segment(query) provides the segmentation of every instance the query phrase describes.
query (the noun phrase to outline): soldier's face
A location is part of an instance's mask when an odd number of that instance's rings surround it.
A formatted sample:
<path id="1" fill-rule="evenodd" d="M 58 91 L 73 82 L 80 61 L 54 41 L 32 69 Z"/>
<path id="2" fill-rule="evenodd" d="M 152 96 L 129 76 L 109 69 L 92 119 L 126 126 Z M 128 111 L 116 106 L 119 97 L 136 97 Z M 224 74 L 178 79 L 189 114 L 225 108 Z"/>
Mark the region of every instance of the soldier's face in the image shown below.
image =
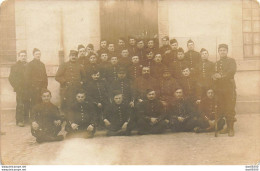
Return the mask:
<path id="1" fill-rule="evenodd" d="M 135 64 L 139 63 L 139 57 L 137 56 L 133 56 L 132 59 L 132 63 Z"/>
<path id="2" fill-rule="evenodd" d="M 187 46 L 188 50 L 194 50 L 194 43 L 188 43 Z"/>
<path id="3" fill-rule="evenodd" d="M 89 58 L 90 63 L 94 64 L 95 62 L 96 64 L 97 59 L 95 55 L 91 55 Z"/>
<path id="4" fill-rule="evenodd" d="M 85 101 L 85 94 L 83 93 L 78 93 L 76 96 L 76 98 L 77 102 L 81 103 Z"/>
<path id="5" fill-rule="evenodd" d="M 188 76 L 190 75 L 190 71 L 189 68 L 187 68 L 183 70 L 182 71 L 183 76 L 187 77 Z"/>
<path id="6" fill-rule="evenodd" d="M 108 46 L 108 50 L 111 52 L 115 51 L 114 50 L 114 44 L 109 44 Z"/>
<path id="7" fill-rule="evenodd" d="M 182 52 L 178 52 L 177 54 L 177 58 L 180 60 L 184 59 L 184 53 Z"/>
<path id="8" fill-rule="evenodd" d="M 121 104 L 123 100 L 123 95 L 121 94 L 114 96 L 114 102 L 117 104 Z"/>
<path id="9" fill-rule="evenodd" d="M 40 51 L 36 51 L 33 55 L 35 59 L 40 60 L 41 56 L 41 52 Z"/>
<path id="10" fill-rule="evenodd" d="M 116 65 L 118 62 L 118 61 L 117 57 L 111 57 L 111 61 L 110 59 L 112 65 Z"/>
<path id="11" fill-rule="evenodd" d="M 78 57 L 84 57 L 86 53 L 85 48 L 82 48 L 78 50 Z"/>
<path id="12" fill-rule="evenodd" d="M 137 44 L 137 48 L 142 49 L 144 46 L 144 42 L 143 41 L 139 41 Z"/>
<path id="13" fill-rule="evenodd" d="M 129 39 L 129 44 L 132 46 L 136 45 L 135 44 L 135 39 Z"/>
<path id="14" fill-rule="evenodd" d="M 101 57 L 100 57 L 102 61 L 102 62 L 106 62 L 108 59 L 108 55 L 105 53 L 101 54 Z"/>
<path id="15" fill-rule="evenodd" d="M 25 62 L 27 61 L 27 54 L 25 53 L 20 53 L 18 57 L 18 61 Z"/>
<path id="16" fill-rule="evenodd" d="M 150 100 L 154 100 L 156 97 L 155 91 L 152 91 L 147 94 L 147 99 Z"/>
<path id="17" fill-rule="evenodd" d="M 154 46 L 154 42 L 155 41 L 151 40 L 150 41 L 149 40 L 147 44 L 148 48 L 153 48 Z"/>
<path id="18" fill-rule="evenodd" d="M 50 102 L 51 96 L 52 95 L 48 92 L 44 92 L 46 93 L 43 93 L 41 97 L 43 102 L 46 103 Z"/>
<path id="19" fill-rule="evenodd" d="M 126 73 L 118 73 L 118 78 L 120 79 L 124 79 L 126 77 Z"/>
<path id="20" fill-rule="evenodd" d="M 163 74 L 163 78 L 165 78 L 166 79 L 171 77 L 171 73 L 169 72 L 164 72 Z"/>
<path id="21" fill-rule="evenodd" d="M 228 51 L 226 48 L 219 48 L 218 52 L 219 52 L 220 57 L 227 57 Z"/>
<path id="22" fill-rule="evenodd" d="M 105 41 L 101 41 L 100 45 L 102 48 L 106 48 L 107 44 L 107 42 Z"/>
<path id="23" fill-rule="evenodd" d="M 178 43 L 173 43 L 172 42 L 171 47 L 173 50 L 177 50 L 178 48 Z"/>
<path id="24" fill-rule="evenodd" d="M 146 55 L 147 57 L 147 59 L 153 59 L 154 54 L 152 53 L 154 52 L 150 52 Z"/>
<path id="25" fill-rule="evenodd" d="M 179 99 L 183 97 L 183 90 L 181 89 L 179 89 L 175 91 L 174 95 L 176 99 Z"/>
<path id="26" fill-rule="evenodd" d="M 156 63 L 161 63 L 162 59 L 162 58 L 161 54 L 156 54 L 154 60 Z"/>
<path id="27" fill-rule="evenodd" d="M 70 61 L 75 62 L 77 58 L 76 55 L 70 55 L 69 57 Z"/>
<path id="28" fill-rule="evenodd" d="M 211 89 L 207 91 L 207 96 L 210 100 L 211 99 L 214 97 L 214 91 Z"/>
<path id="29" fill-rule="evenodd" d="M 121 47 L 125 47 L 125 42 L 122 40 L 118 40 L 118 46 Z"/>
<path id="30" fill-rule="evenodd" d="M 149 75 L 150 73 L 150 68 L 148 67 L 143 67 L 142 72 L 143 75 Z"/>
<path id="31" fill-rule="evenodd" d="M 163 40 L 162 38 L 162 44 L 163 46 L 167 46 L 169 44 L 169 40 L 168 40 L 164 38 Z"/>
<path id="32" fill-rule="evenodd" d="M 91 76 L 93 80 L 98 80 L 100 77 L 100 73 L 99 72 L 95 74 L 92 74 Z"/>
<path id="33" fill-rule="evenodd" d="M 86 47 L 87 54 L 88 53 L 93 53 L 94 51 L 95 50 L 89 47 Z"/>
<path id="34" fill-rule="evenodd" d="M 121 54 L 123 58 L 124 57 L 128 57 L 129 53 L 128 50 L 122 50 Z"/>
<path id="35" fill-rule="evenodd" d="M 201 54 L 201 59 L 203 60 L 207 60 L 209 56 L 208 51 L 202 51 Z"/>

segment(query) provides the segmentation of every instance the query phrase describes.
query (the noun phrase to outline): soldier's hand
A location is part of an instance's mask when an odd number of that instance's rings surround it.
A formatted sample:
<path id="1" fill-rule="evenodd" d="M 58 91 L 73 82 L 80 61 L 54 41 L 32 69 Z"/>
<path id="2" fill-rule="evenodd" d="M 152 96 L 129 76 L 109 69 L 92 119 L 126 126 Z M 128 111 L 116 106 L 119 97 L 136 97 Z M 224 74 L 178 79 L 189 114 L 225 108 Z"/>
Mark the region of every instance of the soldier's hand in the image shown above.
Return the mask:
<path id="1" fill-rule="evenodd" d="M 185 118 L 181 117 L 178 117 L 178 121 L 181 122 L 183 122 Z"/>
<path id="2" fill-rule="evenodd" d="M 99 103 L 97 104 L 98 108 L 102 108 L 102 105 L 103 104 Z"/>
<path id="3" fill-rule="evenodd" d="M 158 122 L 157 118 L 151 118 L 151 123 L 154 124 Z"/>
<path id="4" fill-rule="evenodd" d="M 71 127 L 73 130 L 77 130 L 78 129 L 78 125 L 74 123 L 73 124 L 72 122 Z"/>
<path id="5" fill-rule="evenodd" d="M 138 99 L 139 104 L 140 103 L 144 101 L 142 99 Z"/>
<path id="6" fill-rule="evenodd" d="M 165 54 L 167 54 L 171 52 L 171 50 L 167 50 L 166 52 L 165 50 Z"/>
<path id="7" fill-rule="evenodd" d="M 129 104 L 132 109 L 134 106 L 134 102 L 130 102 Z"/>
<path id="8" fill-rule="evenodd" d="M 196 104 L 200 104 L 201 100 L 197 100 L 196 103 Z"/>
<path id="9" fill-rule="evenodd" d="M 122 127 L 122 130 L 125 131 L 126 131 L 128 123 L 129 122 L 125 122 Z"/>
<path id="10" fill-rule="evenodd" d="M 38 123 L 34 122 L 32 122 L 32 127 L 34 130 L 38 130 L 39 126 Z"/>
<path id="11" fill-rule="evenodd" d="M 215 120 L 208 120 L 208 122 L 210 126 L 211 127 L 215 127 Z"/>
<path id="12" fill-rule="evenodd" d="M 91 125 L 89 125 L 87 129 L 88 132 L 92 132 L 94 129 L 95 128 Z"/>
<path id="13" fill-rule="evenodd" d="M 81 81 L 80 84 L 83 85 L 83 81 Z"/>
<path id="14" fill-rule="evenodd" d="M 166 118 L 165 121 L 168 125 L 169 122 L 168 118 L 167 120 Z"/>
<path id="15" fill-rule="evenodd" d="M 104 119 L 104 122 L 106 126 L 110 126 L 112 124 L 106 119 Z"/>
<path id="16" fill-rule="evenodd" d="M 216 79 L 220 79 L 221 77 L 222 76 L 218 73 L 215 73 L 213 76 L 213 80 L 215 78 Z"/>
<path id="17" fill-rule="evenodd" d="M 61 120 L 55 120 L 54 122 L 55 126 L 57 126 L 61 125 Z"/>

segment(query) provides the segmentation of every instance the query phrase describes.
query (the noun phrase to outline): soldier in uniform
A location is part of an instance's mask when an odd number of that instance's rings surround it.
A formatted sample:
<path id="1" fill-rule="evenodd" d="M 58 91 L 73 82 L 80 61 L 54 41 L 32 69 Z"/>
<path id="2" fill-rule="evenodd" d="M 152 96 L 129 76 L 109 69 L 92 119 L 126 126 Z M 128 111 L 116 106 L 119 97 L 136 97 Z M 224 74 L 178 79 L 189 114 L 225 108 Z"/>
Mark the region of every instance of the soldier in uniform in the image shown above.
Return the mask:
<path id="1" fill-rule="evenodd" d="M 158 134 L 163 133 L 167 126 L 166 115 L 162 104 L 160 100 L 158 100 L 156 96 L 156 92 L 152 89 L 148 89 L 147 91 L 146 89 L 146 100 L 145 100 L 137 106 L 137 122 L 138 134 L 142 135 L 147 134 Z"/>
<path id="2" fill-rule="evenodd" d="M 205 97 L 206 95 L 206 91 L 210 88 L 208 87 L 212 87 L 213 83 L 212 76 L 213 75 L 215 66 L 213 62 L 209 61 L 208 58 L 209 55 L 207 50 L 203 48 L 202 48 L 200 52 L 201 54 L 201 59 L 203 59 L 199 63 L 197 69 L 198 67 L 197 78 L 197 94 L 198 102 L 196 103 L 199 103 L 201 99 Z"/>
<path id="3" fill-rule="evenodd" d="M 86 58 L 86 51 L 84 46 L 82 45 L 78 45 L 78 63 L 84 68 L 85 68 L 87 63 Z"/>
<path id="4" fill-rule="evenodd" d="M 119 67 L 118 61 L 118 57 L 114 56 L 112 57 L 111 57 L 110 61 L 110 65 L 108 67 L 106 71 L 106 79 L 108 83 L 110 83 L 114 80 L 117 80 L 117 73 L 120 66 Z"/>
<path id="5" fill-rule="evenodd" d="M 105 116 L 104 123 L 108 130 L 107 134 L 108 136 L 129 135 L 131 134 L 132 126 L 133 126 L 132 121 L 132 115 L 130 107 L 127 103 L 124 102 L 124 98 L 123 94 L 119 91 L 113 91 L 113 102 L 106 107 L 105 112 Z"/>
<path id="6" fill-rule="evenodd" d="M 141 77 L 142 69 L 142 65 L 140 63 L 139 57 L 137 56 L 133 56 L 132 59 L 132 63 L 128 68 L 128 76 L 131 81 L 134 82 L 134 80 L 138 78 L 140 75 Z"/>
<path id="7" fill-rule="evenodd" d="M 94 70 L 90 72 L 92 73 L 91 74 L 92 80 L 88 83 L 86 89 L 90 98 L 93 101 L 94 105 L 95 112 L 97 113 L 97 117 L 96 122 L 97 127 L 101 128 L 103 127 L 103 123 L 104 111 L 105 107 L 109 104 L 109 92 L 108 94 L 109 87 L 106 81 L 100 78 L 100 71 Z"/>
<path id="8" fill-rule="evenodd" d="M 28 95 L 28 88 L 27 86 L 25 74 L 27 65 L 27 52 L 24 50 L 23 50 L 18 53 L 18 59 L 16 63 L 11 68 L 10 74 L 9 77 L 9 81 L 11 85 L 16 93 L 16 104 L 17 102 L 16 109 L 16 125 L 23 127 L 25 123 L 29 122 L 29 115 L 30 103 L 30 99 Z"/>
<path id="9" fill-rule="evenodd" d="M 108 57 L 108 56 L 107 52 L 103 51 L 104 52 L 100 52 L 100 57 L 99 62 L 100 60 L 99 66 L 101 74 L 103 78 L 107 78 L 107 74 L 106 72 L 110 64 Z"/>
<path id="10" fill-rule="evenodd" d="M 34 137 L 36 137 L 36 141 L 39 143 L 51 141 L 60 141 L 64 139 L 65 138 L 61 135 L 57 135 L 61 130 L 61 118 L 58 107 L 51 103 L 50 101 L 51 97 L 51 93 L 50 91 L 46 89 L 47 90 L 42 89 L 41 94 L 42 102 L 34 106 L 31 113 L 32 122 L 31 127 L 31 132 Z"/>
<path id="11" fill-rule="evenodd" d="M 137 53 L 133 54 L 139 57 L 140 63 L 144 63 L 143 62 L 145 59 L 145 51 L 144 44 L 145 46 L 144 41 L 143 39 L 138 39 L 137 41 L 136 52 Z"/>
<path id="12" fill-rule="evenodd" d="M 60 66 L 59 67 L 55 77 L 55 80 L 59 82 L 61 84 L 60 85 L 61 107 L 63 112 L 66 114 L 70 104 L 74 101 L 76 91 L 82 87 L 86 80 L 84 79 L 86 78 L 84 69 L 83 68 L 77 61 L 77 51 L 73 50 L 71 50 L 69 56 L 69 61 L 64 63 Z"/>
<path id="13" fill-rule="evenodd" d="M 147 51 L 153 51 L 154 54 L 157 50 L 155 43 L 155 40 L 153 39 L 149 39 L 147 43 Z"/>
<path id="14" fill-rule="evenodd" d="M 85 138 L 91 138 L 94 136 L 96 125 L 95 126 L 96 117 L 96 113 L 94 109 L 94 105 L 90 99 L 86 100 L 86 94 L 84 90 L 78 90 L 77 94 L 76 95 L 76 100 L 73 104 L 69 110 L 68 118 L 68 122 L 66 125 L 65 130 L 68 132 L 67 137 L 76 136 L 74 137 L 81 136 L 81 135 Z"/>
<path id="15" fill-rule="evenodd" d="M 154 52 L 152 50 L 148 49 L 146 51 L 146 58 L 143 62 L 142 64 L 143 66 L 147 66 L 147 67 L 151 68 L 153 62 L 154 56 Z"/>
<path id="16" fill-rule="evenodd" d="M 126 48 L 125 41 L 125 39 L 121 37 L 121 38 L 118 39 L 117 49 L 115 50 L 119 53 L 117 54 L 121 54 L 122 50 Z"/>
<path id="17" fill-rule="evenodd" d="M 97 62 L 97 58 L 96 54 L 92 53 L 90 53 L 89 56 L 89 63 L 86 67 L 85 69 L 86 73 L 86 75 L 85 73 L 87 81 L 91 80 L 91 75 L 92 71 L 100 70 L 100 67 Z M 103 75 L 100 76 L 103 77 Z"/>
<path id="18" fill-rule="evenodd" d="M 132 94 L 132 88 L 131 83 L 129 79 L 127 79 L 126 74 L 126 70 L 124 68 L 120 67 L 118 73 L 117 72 L 118 78 L 118 79 L 113 81 L 110 86 L 110 92 L 112 92 L 116 90 L 122 93 L 124 97 L 124 102 L 128 104 L 132 107 L 134 107 L 134 100 Z M 111 99 L 113 98 L 111 94 Z"/>
<path id="19" fill-rule="evenodd" d="M 107 44 L 107 40 L 103 39 L 100 41 L 100 48 L 97 52 L 97 53 L 100 57 L 101 53 L 102 52 L 107 52 L 108 54 Z"/>
<path id="20" fill-rule="evenodd" d="M 123 48 L 125 49 L 122 49 L 120 56 L 121 54 L 121 58 L 119 60 L 119 65 L 123 67 L 128 68 L 130 66 L 131 62 L 131 58 L 129 57 L 129 53 L 127 48 Z"/>
<path id="21" fill-rule="evenodd" d="M 137 52 L 136 45 L 136 39 L 134 37 L 130 36 L 128 39 L 128 49 L 130 56 L 132 56 Z"/>
<path id="22" fill-rule="evenodd" d="M 188 66 L 188 62 L 184 59 L 184 52 L 182 48 L 179 48 L 177 51 L 177 57 L 176 61 L 174 61 L 170 64 L 169 69 L 171 70 L 172 74 L 173 77 L 177 79 L 179 79 L 183 76 L 182 74 L 182 70 L 183 66 Z"/>
<path id="23" fill-rule="evenodd" d="M 196 128 L 194 129 L 196 133 L 205 132 L 210 132 L 215 130 L 216 115 L 219 118 L 217 122 L 218 126 L 217 125 L 218 130 L 220 130 L 224 127 L 225 123 L 225 121 L 223 118 L 223 117 L 218 116 L 219 114 L 217 103 L 214 93 L 214 89 L 210 88 L 206 91 L 206 95 L 201 101 L 199 109 L 200 117 L 198 121 L 199 121 L 198 127 L 194 127 Z"/>
<path id="24" fill-rule="evenodd" d="M 183 91 L 181 88 L 177 88 L 174 93 L 174 97 L 176 97 L 170 102 L 169 107 L 168 114 L 169 126 L 173 132 L 178 132 L 183 131 L 187 132 L 189 131 L 193 131 L 196 126 L 198 126 L 198 122 L 196 118 L 198 114 L 196 112 L 193 107 L 191 103 L 185 99 L 184 100 Z"/>
<path id="25" fill-rule="evenodd" d="M 168 66 L 172 63 L 175 62 L 176 62 L 177 58 L 178 44 L 177 40 L 175 39 L 171 39 L 170 41 L 171 51 L 168 53 L 164 55 L 163 56 L 163 63 Z"/>
<path id="26" fill-rule="evenodd" d="M 86 47 L 86 53 L 88 57 L 90 54 L 96 53 L 94 51 L 94 45 L 92 44 L 88 44 Z M 87 60 L 88 60 L 88 59 L 87 58 Z"/>
<path id="27" fill-rule="evenodd" d="M 144 102 L 142 101 L 146 99 L 146 90 L 148 89 L 152 89 L 158 92 L 159 88 L 159 85 L 157 80 L 150 76 L 150 68 L 148 67 L 143 67 L 142 70 L 142 76 L 136 79 L 135 80 L 133 84 L 133 90 L 134 98 L 136 103 L 139 103 Z"/>
<path id="28" fill-rule="evenodd" d="M 220 113 L 224 115 L 226 119 L 227 123 L 227 131 L 222 133 L 228 133 L 229 136 L 234 136 L 234 129 L 233 127 L 236 120 L 235 117 L 236 111 L 235 113 L 236 95 L 236 87 L 235 83 L 234 76 L 236 72 L 236 62 L 233 58 L 227 57 L 228 51 L 228 45 L 224 44 L 220 44 L 218 48 L 219 56 L 220 54 L 220 59 L 216 64 L 215 69 L 216 69 L 215 73 L 212 78 L 215 82 L 215 88 L 217 97 L 218 105 L 220 109 Z"/>
<path id="29" fill-rule="evenodd" d="M 162 45 L 159 49 L 160 54 L 164 57 L 165 55 L 171 52 L 171 46 L 169 44 L 169 37 L 168 36 L 164 36 L 162 39 Z"/>
<path id="30" fill-rule="evenodd" d="M 196 69 L 198 68 L 196 68 L 198 65 L 200 61 L 201 63 L 201 57 L 200 53 L 194 50 L 194 42 L 192 40 L 188 40 L 187 44 L 188 50 L 185 54 L 185 59 L 187 62 L 188 60 L 189 66 L 191 70 L 192 75 L 197 76 Z"/>
<path id="31" fill-rule="evenodd" d="M 155 53 L 155 54 L 152 65 L 151 66 L 151 76 L 155 78 L 156 79 L 160 80 L 162 77 L 163 71 L 166 66 L 166 64 L 165 66 L 162 62 L 162 57 L 160 53 Z"/>
<path id="32" fill-rule="evenodd" d="M 108 49 L 107 47 L 108 51 L 108 56 L 110 60 L 112 58 L 110 57 L 117 56 L 119 55 L 116 53 L 115 47 L 115 44 L 113 42 L 109 42 L 108 45 Z"/>
<path id="33" fill-rule="evenodd" d="M 28 88 L 30 91 L 31 104 L 31 108 L 35 105 L 41 102 L 41 90 L 43 89 L 47 89 L 48 84 L 48 80 L 45 65 L 40 61 L 41 55 L 41 53 L 39 49 L 35 48 L 33 50 L 33 54 L 34 58 L 30 63 L 29 61 L 26 71 L 26 81 L 28 84 Z"/>

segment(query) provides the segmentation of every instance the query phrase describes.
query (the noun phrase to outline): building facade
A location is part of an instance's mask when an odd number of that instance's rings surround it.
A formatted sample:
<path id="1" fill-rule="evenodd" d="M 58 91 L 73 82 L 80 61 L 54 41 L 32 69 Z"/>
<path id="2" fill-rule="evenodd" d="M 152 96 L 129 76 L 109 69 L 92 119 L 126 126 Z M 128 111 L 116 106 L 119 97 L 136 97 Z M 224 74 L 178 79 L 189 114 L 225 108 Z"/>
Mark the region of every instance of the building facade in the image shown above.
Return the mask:
<path id="1" fill-rule="evenodd" d="M 29 62 L 33 57 L 31 52 L 35 47 L 41 50 L 42 54 L 42 60 L 46 65 L 49 82 L 48 88 L 52 91 L 53 95 L 52 101 L 56 104 L 59 104 L 59 84 L 54 79 L 58 67 L 61 62 L 68 60 L 68 54 L 70 49 L 77 49 L 78 44 L 86 45 L 90 43 L 94 44 L 95 50 L 99 50 L 99 39 L 106 38 L 115 40 L 119 37 L 125 37 L 129 35 L 141 35 L 152 36 L 157 34 L 160 40 L 165 35 L 178 40 L 180 47 L 187 49 L 186 44 L 187 40 L 192 39 L 195 43 L 195 48 L 198 52 L 202 47 L 209 50 L 210 60 L 215 61 L 219 59 L 217 52 L 217 45 L 221 43 L 225 43 L 229 45 L 229 56 L 233 57 L 237 61 L 238 71 L 235 77 L 237 85 L 237 113 L 260 113 L 260 107 L 260 10 L 259 3 L 255 0 L 180 0 L 118 0 L 100 1 L 96 0 L 76 1 L 70 0 L 58 1 L 38 0 L 40 1 L 24 0 L 11 0 L 4 2 L 1 6 L 0 17 L 1 21 L 0 34 L 0 55 L 1 59 L 0 63 L 1 83 L 1 109 L 15 109 L 15 95 L 8 81 L 10 67 L 16 60 L 16 53 L 23 49 L 27 50 Z M 58 54 L 64 54 L 64 58 Z"/>

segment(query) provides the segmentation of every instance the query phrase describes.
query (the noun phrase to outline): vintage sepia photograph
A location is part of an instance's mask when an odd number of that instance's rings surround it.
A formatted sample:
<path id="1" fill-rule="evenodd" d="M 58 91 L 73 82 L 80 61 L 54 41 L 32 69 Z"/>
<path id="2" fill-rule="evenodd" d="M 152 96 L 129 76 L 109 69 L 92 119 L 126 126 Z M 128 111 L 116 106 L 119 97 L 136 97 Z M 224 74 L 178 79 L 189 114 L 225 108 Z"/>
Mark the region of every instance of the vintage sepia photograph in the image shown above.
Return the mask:
<path id="1" fill-rule="evenodd" d="M 256 171 L 253 166 L 259 166 L 260 156 L 260 0 L 255 0 L 2 0 L 0 8 L 0 129 L 0 153 L 1 165 L 147 165 L 248 165 L 247 171 Z"/>

